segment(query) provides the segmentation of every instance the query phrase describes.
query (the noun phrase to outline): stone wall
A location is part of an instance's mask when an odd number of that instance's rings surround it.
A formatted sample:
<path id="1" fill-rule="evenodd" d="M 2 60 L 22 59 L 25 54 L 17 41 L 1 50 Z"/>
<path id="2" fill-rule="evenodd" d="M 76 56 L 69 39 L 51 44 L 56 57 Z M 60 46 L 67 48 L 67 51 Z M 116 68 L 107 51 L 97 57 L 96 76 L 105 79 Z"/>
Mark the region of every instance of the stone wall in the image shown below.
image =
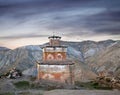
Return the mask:
<path id="1" fill-rule="evenodd" d="M 74 70 L 73 65 L 40 65 L 39 63 L 38 68 L 38 78 L 39 80 L 42 79 L 48 80 L 55 81 L 68 84 L 73 84 L 74 83 L 73 68 Z"/>

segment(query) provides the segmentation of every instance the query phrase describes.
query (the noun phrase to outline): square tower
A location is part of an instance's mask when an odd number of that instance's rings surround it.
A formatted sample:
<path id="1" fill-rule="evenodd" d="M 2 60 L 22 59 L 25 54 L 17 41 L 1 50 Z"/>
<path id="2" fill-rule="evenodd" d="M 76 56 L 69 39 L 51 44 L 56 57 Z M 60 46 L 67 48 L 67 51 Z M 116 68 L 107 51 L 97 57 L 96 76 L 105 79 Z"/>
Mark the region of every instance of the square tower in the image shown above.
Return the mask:
<path id="1" fill-rule="evenodd" d="M 50 45 L 48 45 L 44 47 L 43 48 L 43 58 L 39 64 L 38 62 L 38 78 L 39 80 L 42 79 L 54 81 L 61 82 L 61 83 L 74 84 L 74 73 L 73 71 L 74 67 L 74 63 L 71 61 L 66 59 L 67 55 L 67 46 L 65 46 L 61 45 L 61 40 L 60 42 L 61 37 L 57 36 L 51 36 L 47 38 L 49 39 L 49 44 Z"/>
<path id="2" fill-rule="evenodd" d="M 43 60 L 46 61 L 65 61 L 66 59 L 67 46 L 61 46 L 60 42 L 61 43 L 60 41 L 61 37 L 57 36 L 52 36 L 48 37 L 49 39 L 49 46 L 45 46 L 43 49 Z"/>

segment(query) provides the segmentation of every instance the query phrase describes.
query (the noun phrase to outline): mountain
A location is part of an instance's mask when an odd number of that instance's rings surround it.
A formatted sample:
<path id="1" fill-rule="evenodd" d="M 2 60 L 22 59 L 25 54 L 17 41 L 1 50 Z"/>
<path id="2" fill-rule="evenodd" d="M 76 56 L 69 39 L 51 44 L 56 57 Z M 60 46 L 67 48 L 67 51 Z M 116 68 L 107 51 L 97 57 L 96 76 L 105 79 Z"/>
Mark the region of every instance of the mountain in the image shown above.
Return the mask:
<path id="1" fill-rule="evenodd" d="M 5 47 L 0 47 L 0 60 L 2 60 L 7 52 L 11 50 Z"/>
<path id="2" fill-rule="evenodd" d="M 120 75 L 120 41 L 106 40 L 105 41 L 101 41 L 97 42 L 93 41 L 72 42 L 62 41 L 62 44 L 68 46 L 67 52 L 68 58 L 72 59 L 76 63 L 75 66 L 75 79 L 78 80 L 87 79 L 91 79 L 95 77 L 98 73 L 98 72 L 102 70 L 111 71 L 115 72 L 115 76 Z M 6 72 L 10 69 L 14 67 L 23 71 L 23 74 L 32 75 L 36 75 L 37 73 L 36 66 L 38 61 L 39 62 L 42 58 L 42 51 L 41 47 L 42 47 L 47 44 L 43 44 L 45 45 L 31 45 L 17 48 L 13 50 L 7 49 L 0 49 L 0 73 Z"/>
<path id="3" fill-rule="evenodd" d="M 113 72 L 118 73 L 120 70 L 120 41 L 119 41 L 117 42 L 116 42 L 113 44 L 109 46 L 102 52 L 100 54 L 97 59 L 98 59 L 96 63 L 97 63 L 96 66 L 96 70 L 97 72 L 102 70 L 106 70 L 110 72 L 112 71 Z M 120 75 L 118 76 L 119 78 L 120 76 Z"/>
<path id="4" fill-rule="evenodd" d="M 11 50 L 5 47 L 0 47 L 0 51 L 8 51 Z"/>
<path id="5" fill-rule="evenodd" d="M 40 54 L 42 54 L 42 50 L 41 50 L 40 46 L 36 46 L 30 45 L 31 46 L 26 46 L 22 47 L 12 50 L 8 51 L 5 55 L 0 62 L 0 71 L 3 72 L 7 71 L 14 67 L 18 68 L 16 69 L 24 70 L 28 69 L 34 66 L 35 64 L 35 60 L 39 60 L 40 59 L 42 55 Z"/>

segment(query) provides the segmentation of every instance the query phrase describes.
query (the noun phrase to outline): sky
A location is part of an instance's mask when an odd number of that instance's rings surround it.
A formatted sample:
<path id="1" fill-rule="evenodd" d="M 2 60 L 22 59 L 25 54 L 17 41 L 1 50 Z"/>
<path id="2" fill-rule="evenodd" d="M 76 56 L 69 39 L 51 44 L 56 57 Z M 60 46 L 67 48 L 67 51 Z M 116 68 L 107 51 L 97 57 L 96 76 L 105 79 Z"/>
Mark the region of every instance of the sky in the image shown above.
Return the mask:
<path id="1" fill-rule="evenodd" d="M 116 40 L 120 40 L 120 0 L 0 0 L 0 46 L 8 47 L 9 48 L 13 49 L 21 46 L 30 45 L 39 45 L 48 42 L 48 36 L 55 35 L 62 36 L 62 40 L 69 41 L 79 41 L 90 40 L 97 41 L 111 39 Z"/>

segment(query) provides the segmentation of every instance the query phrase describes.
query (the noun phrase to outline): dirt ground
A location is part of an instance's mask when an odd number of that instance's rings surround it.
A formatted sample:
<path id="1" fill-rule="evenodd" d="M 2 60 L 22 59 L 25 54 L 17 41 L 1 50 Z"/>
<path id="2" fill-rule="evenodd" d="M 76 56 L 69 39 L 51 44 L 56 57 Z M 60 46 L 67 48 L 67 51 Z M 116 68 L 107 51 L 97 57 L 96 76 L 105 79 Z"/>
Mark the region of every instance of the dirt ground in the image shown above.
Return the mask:
<path id="1" fill-rule="evenodd" d="M 64 90 L 66 89 L 55 90 L 47 91 L 40 89 L 28 89 L 26 90 L 22 89 L 22 90 L 15 88 L 15 85 L 14 87 L 13 82 L 22 81 L 20 80 L 25 80 L 29 81 L 28 78 L 22 78 L 18 79 L 0 79 L 0 93 L 13 92 L 16 94 L 14 95 L 120 95 L 120 91 L 116 90 L 86 90 L 80 89 L 82 90 L 66 90 L 68 89 Z M 24 94 L 21 94 L 22 93 Z"/>
<path id="2" fill-rule="evenodd" d="M 48 91 L 43 94 L 44 95 L 120 95 L 120 91 L 115 90 L 113 91 L 99 90 L 51 90 L 53 91 Z"/>
<path id="3" fill-rule="evenodd" d="M 5 79 L 0 79 L 0 95 L 4 94 L 5 95 L 4 93 L 14 93 L 14 94 L 12 94 L 12 95 L 43 95 L 44 92 L 44 90 L 41 90 L 41 89 L 18 89 L 13 85 L 13 82 L 18 82 L 18 81 L 26 80 L 26 81 L 29 81 L 29 79 L 26 78 L 19 78 L 19 79 L 7 79 L 5 78 Z M 11 94 L 10 95 L 11 95 Z"/>

